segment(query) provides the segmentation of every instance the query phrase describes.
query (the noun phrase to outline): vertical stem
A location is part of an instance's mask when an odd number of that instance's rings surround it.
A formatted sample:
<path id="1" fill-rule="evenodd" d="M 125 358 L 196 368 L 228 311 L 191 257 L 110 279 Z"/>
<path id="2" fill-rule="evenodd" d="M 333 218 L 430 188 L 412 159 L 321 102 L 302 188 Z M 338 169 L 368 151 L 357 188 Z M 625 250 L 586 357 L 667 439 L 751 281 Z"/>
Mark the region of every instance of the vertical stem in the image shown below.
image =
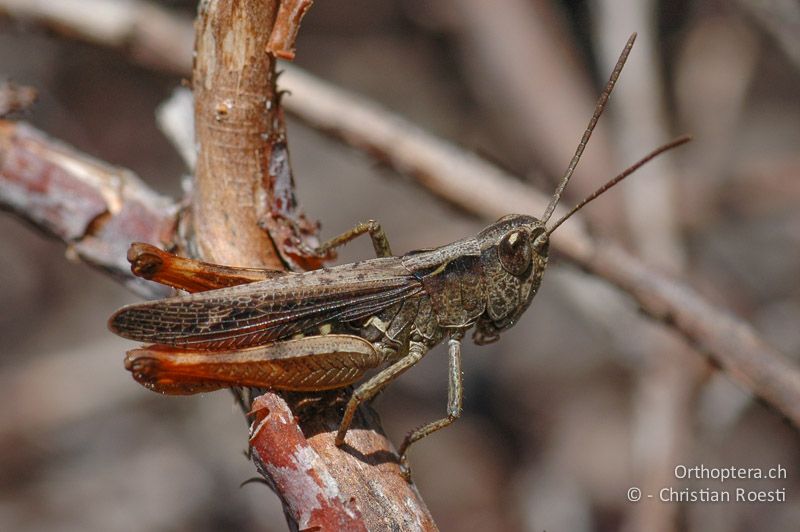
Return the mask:
<path id="1" fill-rule="evenodd" d="M 270 31 L 275 21 L 279 1 L 237 0 L 225 1 L 203 0 L 200 4 L 196 27 L 196 52 L 193 71 L 196 135 L 198 150 L 193 218 L 197 254 L 205 260 L 222 264 L 285 269 L 269 234 L 260 227 L 260 205 L 266 202 L 269 162 L 276 136 L 283 137 L 284 130 L 282 118 L 278 113 L 278 93 L 276 89 L 275 58 L 266 52 Z"/>
<path id="2" fill-rule="evenodd" d="M 196 133 L 198 153 L 192 215 L 194 235 L 190 234 L 189 251 L 203 260 L 229 265 L 303 270 L 318 267 L 325 258 L 310 251 L 316 246 L 317 224 L 306 219 L 295 198 L 274 59 L 267 51 L 280 4 L 286 4 L 284 25 L 296 24 L 309 3 L 305 0 L 201 0 L 196 25 L 196 51 L 193 73 Z M 341 419 L 337 408 L 324 408 L 300 421 L 288 408 L 285 397 L 268 392 L 252 402 L 255 423 L 250 440 L 254 461 L 283 502 L 291 527 L 298 529 L 437 529 L 415 487 L 402 479 L 392 446 L 380 431 L 380 421 L 367 407 L 359 410 L 358 422 L 348 435 L 349 450 L 335 448 L 332 433 Z M 292 50 L 292 38 L 280 37 L 278 51 Z M 304 398 L 291 394 L 289 403 L 302 403 Z M 281 35 L 295 35 L 291 27 L 282 27 Z"/>

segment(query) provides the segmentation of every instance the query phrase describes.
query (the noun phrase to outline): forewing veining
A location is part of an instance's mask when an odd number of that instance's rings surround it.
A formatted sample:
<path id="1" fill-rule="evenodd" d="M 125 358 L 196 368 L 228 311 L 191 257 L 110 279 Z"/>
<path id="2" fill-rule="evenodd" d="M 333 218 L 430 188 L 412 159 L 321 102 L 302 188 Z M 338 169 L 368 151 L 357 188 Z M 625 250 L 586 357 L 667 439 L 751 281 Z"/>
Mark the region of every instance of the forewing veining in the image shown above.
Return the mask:
<path id="1" fill-rule="evenodd" d="M 421 294 L 422 286 L 402 265 L 397 258 L 382 258 L 299 274 L 291 274 L 271 280 L 124 307 L 110 318 L 110 328 L 117 334 L 138 341 L 201 349 L 236 348 L 252 346 L 289 338 L 298 333 L 316 333 L 318 326 L 327 323 L 362 319 L 401 300 Z"/>

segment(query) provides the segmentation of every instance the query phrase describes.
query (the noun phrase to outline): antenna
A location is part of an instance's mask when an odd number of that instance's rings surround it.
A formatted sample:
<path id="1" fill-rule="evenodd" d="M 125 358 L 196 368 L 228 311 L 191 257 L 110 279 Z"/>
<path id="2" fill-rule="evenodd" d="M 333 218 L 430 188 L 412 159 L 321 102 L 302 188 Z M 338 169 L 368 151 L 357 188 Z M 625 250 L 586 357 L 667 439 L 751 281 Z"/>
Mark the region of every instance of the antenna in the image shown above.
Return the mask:
<path id="1" fill-rule="evenodd" d="M 584 133 L 564 175 L 561 180 L 555 192 L 542 217 L 542 223 L 546 224 L 552 215 L 578 163 L 591 136 L 599 118 L 603 112 L 609 98 L 636 39 L 637 34 L 633 33 L 629 38 L 617 62 L 605 87 L 598 100 L 592 117 Z"/>
<path id="2" fill-rule="evenodd" d="M 554 225 L 547 229 L 545 234 L 549 236 L 553 231 L 583 207 L 614 186 L 648 162 L 659 155 L 663 153 L 691 141 L 692 137 L 688 135 L 684 135 L 654 150 L 618 175 L 606 183 L 574 207 L 566 214 L 557 221 Z"/>

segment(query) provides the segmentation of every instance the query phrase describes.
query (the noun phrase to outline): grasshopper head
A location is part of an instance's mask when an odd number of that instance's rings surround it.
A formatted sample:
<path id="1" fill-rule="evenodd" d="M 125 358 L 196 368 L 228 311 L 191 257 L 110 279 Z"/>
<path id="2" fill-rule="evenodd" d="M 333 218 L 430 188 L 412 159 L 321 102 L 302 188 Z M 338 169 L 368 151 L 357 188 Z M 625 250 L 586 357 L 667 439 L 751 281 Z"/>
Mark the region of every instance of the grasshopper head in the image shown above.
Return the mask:
<path id="1" fill-rule="evenodd" d="M 526 310 L 539 287 L 547 263 L 549 236 L 557 227 L 586 204 L 625 177 L 625 173 L 608 183 L 569 212 L 548 229 L 547 224 L 555 210 L 600 116 L 604 110 L 609 97 L 636 38 L 634 33 L 629 39 L 597 103 L 591 120 L 567 168 L 541 218 L 522 215 L 508 215 L 481 232 L 482 265 L 487 278 L 486 309 L 477 322 L 473 338 L 476 343 L 483 344 L 497 340 L 500 332 L 511 327 Z"/>
<path id="2" fill-rule="evenodd" d="M 572 168 L 564 177 L 541 219 L 525 215 L 507 215 L 482 231 L 478 237 L 481 247 L 481 260 L 486 279 L 486 309 L 477 321 L 473 339 L 478 345 L 497 341 L 499 333 L 514 325 L 530 304 L 538 289 L 547 263 L 550 235 L 562 224 L 582 208 L 656 156 L 689 141 L 690 137 L 684 135 L 658 148 L 603 185 L 548 227 L 548 222 L 572 173 Z"/>
<path id="3" fill-rule="evenodd" d="M 514 325 L 529 306 L 539 287 L 547 262 L 549 247 L 549 234 L 543 222 L 533 217 L 525 215 L 509 215 L 499 220 L 477 235 L 482 249 L 481 259 L 486 282 L 486 309 L 477 322 L 473 337 L 474 342 L 480 345 L 496 341 L 500 333 Z"/>
<path id="4" fill-rule="evenodd" d="M 500 219 L 480 233 L 482 267 L 486 278 L 486 309 L 477 320 L 473 339 L 478 345 L 496 341 L 500 332 L 512 327 L 528 307 L 539 287 L 547 262 L 550 235 L 563 223 L 582 208 L 656 156 L 689 141 L 690 136 L 681 137 L 658 148 L 606 183 L 567 212 L 555 222 L 547 226 L 576 167 L 595 126 L 603 111 L 637 35 L 633 34 L 629 39 L 597 103 L 594 113 L 566 171 L 540 219 L 524 215 L 510 215 Z"/>

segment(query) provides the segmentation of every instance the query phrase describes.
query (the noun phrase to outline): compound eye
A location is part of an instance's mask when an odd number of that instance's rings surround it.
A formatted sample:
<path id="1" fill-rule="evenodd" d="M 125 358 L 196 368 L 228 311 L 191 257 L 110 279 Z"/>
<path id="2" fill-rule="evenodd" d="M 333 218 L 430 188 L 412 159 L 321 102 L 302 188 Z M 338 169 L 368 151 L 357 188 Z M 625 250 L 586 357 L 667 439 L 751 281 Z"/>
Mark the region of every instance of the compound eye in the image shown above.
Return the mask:
<path id="1" fill-rule="evenodd" d="M 502 267 L 511 274 L 515 276 L 521 276 L 526 273 L 531 264 L 532 258 L 532 253 L 529 234 L 522 230 L 513 230 L 505 235 L 500 242 L 498 250 L 499 257 Z"/>

